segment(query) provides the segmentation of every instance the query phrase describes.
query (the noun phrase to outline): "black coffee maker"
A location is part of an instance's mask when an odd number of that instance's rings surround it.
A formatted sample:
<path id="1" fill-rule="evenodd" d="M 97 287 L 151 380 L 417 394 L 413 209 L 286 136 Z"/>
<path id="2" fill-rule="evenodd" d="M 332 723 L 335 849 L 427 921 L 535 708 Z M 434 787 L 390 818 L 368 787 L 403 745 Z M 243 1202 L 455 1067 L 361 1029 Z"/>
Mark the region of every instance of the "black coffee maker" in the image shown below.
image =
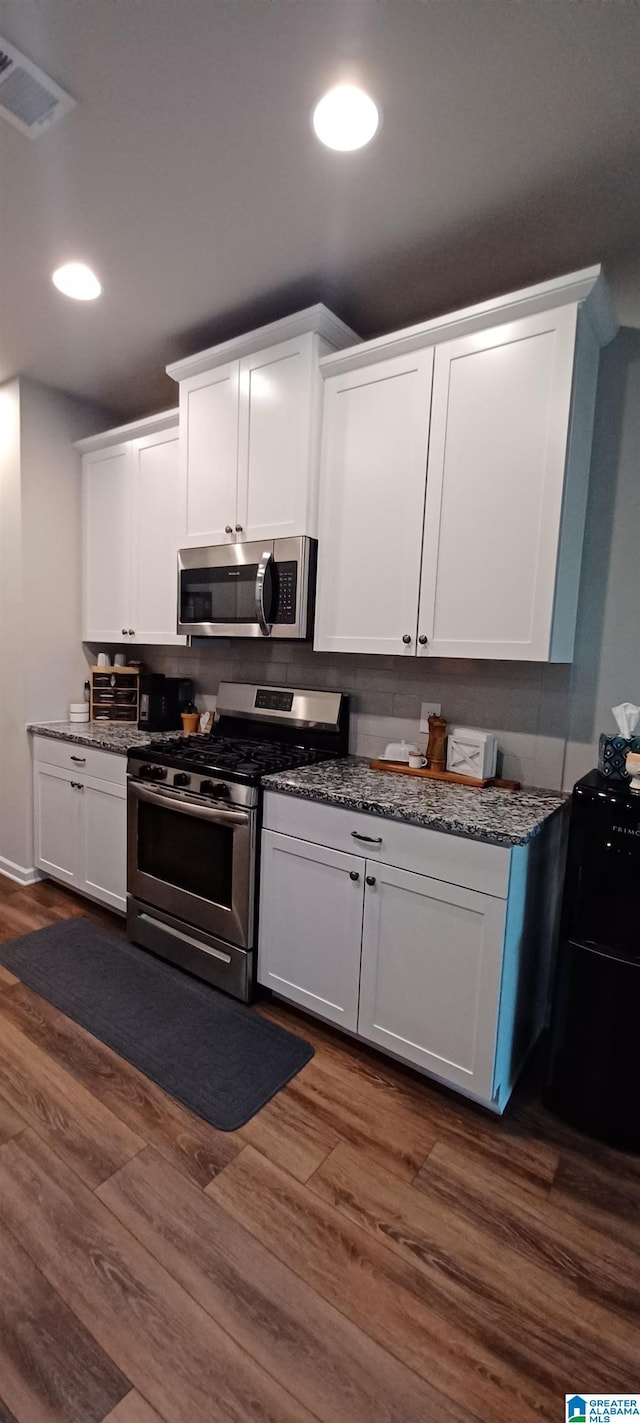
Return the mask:
<path id="1" fill-rule="evenodd" d="M 640 1153 L 640 793 L 621 781 L 612 782 L 593 770 L 574 786 L 567 865 L 552 1012 L 549 1076 L 544 1098 L 547 1105 L 571 1125 L 614 1147 Z"/>
<path id="2" fill-rule="evenodd" d="M 151 673 L 140 676 L 140 703 L 138 728 L 149 733 L 182 729 L 181 714 L 193 700 L 193 684 L 191 679 L 174 678 L 158 673 Z"/>

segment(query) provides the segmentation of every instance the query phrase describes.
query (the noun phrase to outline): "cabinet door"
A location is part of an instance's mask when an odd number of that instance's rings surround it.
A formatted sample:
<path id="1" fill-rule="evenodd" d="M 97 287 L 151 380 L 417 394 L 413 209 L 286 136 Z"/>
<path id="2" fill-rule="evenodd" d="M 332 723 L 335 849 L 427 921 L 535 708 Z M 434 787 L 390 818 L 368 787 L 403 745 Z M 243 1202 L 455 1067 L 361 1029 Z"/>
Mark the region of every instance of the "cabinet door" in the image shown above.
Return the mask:
<path id="1" fill-rule="evenodd" d="M 34 769 L 34 816 L 35 864 L 42 871 L 71 886 L 81 887 L 81 855 L 80 844 L 82 803 L 79 783 L 74 775 L 60 768 L 36 762 Z"/>
<path id="2" fill-rule="evenodd" d="M 82 795 L 82 812 L 81 889 L 93 898 L 123 912 L 126 908 L 126 788 L 107 782 L 84 780 Z"/>
<path id="3" fill-rule="evenodd" d="M 494 897 L 379 864 L 367 863 L 367 875 L 376 882 L 367 886 L 365 898 L 361 982 L 358 1027 L 360 1035 L 486 1101 L 491 1101 L 502 964 L 505 902 Z"/>
<path id="4" fill-rule="evenodd" d="M 315 650 L 415 655 L 433 356 L 429 349 L 326 380 L 320 483 L 319 560 Z"/>
<path id="5" fill-rule="evenodd" d="M 185 515 L 185 547 L 227 543 L 236 539 L 237 505 L 239 362 L 235 362 L 180 382 L 180 459 Z"/>
<path id="6" fill-rule="evenodd" d="M 151 644 L 186 644 L 186 638 L 177 634 L 177 553 L 184 542 L 185 520 L 183 493 L 179 476 L 179 442 L 177 428 L 144 437 L 133 442 L 132 469 L 133 502 L 131 623 L 136 641 Z"/>
<path id="7" fill-rule="evenodd" d="M 240 538 L 254 541 L 299 535 L 316 536 L 315 504 L 317 477 L 316 419 L 321 395 L 321 378 L 314 358 L 314 336 L 307 334 L 244 358 L 240 365 L 240 400 L 238 490 L 238 523 L 241 527 Z"/>
<path id="8" fill-rule="evenodd" d="M 276 833 L 264 831 L 262 837 L 260 929 L 258 959 L 258 981 L 284 997 L 345 1028 L 355 1030 L 357 1025 L 364 876 L 364 860 Z"/>
<path id="9" fill-rule="evenodd" d="M 131 596 L 131 482 L 132 476 L 131 447 L 129 442 L 85 456 L 83 463 L 84 580 L 84 639 L 93 642 L 120 642 L 130 626 Z"/>
<path id="10" fill-rule="evenodd" d="M 436 349 L 427 489 L 423 566 L 418 633 L 429 641 L 419 645 L 419 655 L 539 660 L 549 658 L 570 409 L 577 309 L 573 305 L 443 344 Z"/>

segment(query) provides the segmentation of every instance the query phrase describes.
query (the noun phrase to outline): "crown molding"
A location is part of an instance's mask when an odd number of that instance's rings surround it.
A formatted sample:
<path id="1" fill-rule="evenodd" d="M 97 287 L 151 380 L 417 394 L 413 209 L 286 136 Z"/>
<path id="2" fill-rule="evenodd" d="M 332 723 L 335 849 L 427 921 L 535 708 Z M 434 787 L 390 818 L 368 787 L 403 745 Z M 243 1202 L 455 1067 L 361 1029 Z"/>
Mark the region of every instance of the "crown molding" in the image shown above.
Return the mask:
<path id="1" fill-rule="evenodd" d="M 497 298 L 361 343 L 353 349 L 329 354 L 320 360 L 320 369 L 324 378 L 336 374 L 342 374 L 382 361 L 510 321 L 574 303 L 586 314 L 600 346 L 608 344 L 616 334 L 618 327 L 606 282 L 598 264 Z"/>
<path id="2" fill-rule="evenodd" d="M 107 447 L 178 427 L 179 415 L 178 407 L 122 425 L 80 440 L 74 443 L 74 448 L 82 454 L 98 451 Z"/>
<path id="3" fill-rule="evenodd" d="M 177 382 L 201 374 L 218 366 L 254 353 L 278 343 L 308 334 L 316 334 L 337 350 L 357 344 L 360 338 L 324 305 L 320 303 L 279 320 L 170 364 L 166 368 L 167 374 Z"/>

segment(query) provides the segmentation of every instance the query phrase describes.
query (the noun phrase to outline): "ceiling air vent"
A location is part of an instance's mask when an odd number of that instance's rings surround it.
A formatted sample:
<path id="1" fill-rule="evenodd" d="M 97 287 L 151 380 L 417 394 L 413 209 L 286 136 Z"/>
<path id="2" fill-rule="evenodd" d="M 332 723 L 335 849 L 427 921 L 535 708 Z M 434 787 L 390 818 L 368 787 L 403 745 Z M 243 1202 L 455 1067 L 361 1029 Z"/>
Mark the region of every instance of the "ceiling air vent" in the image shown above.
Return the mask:
<path id="1" fill-rule="evenodd" d="M 39 68 L 9 43 L 0 37 L 0 115 L 30 138 L 35 138 L 45 131 L 75 105 L 75 101 Z"/>

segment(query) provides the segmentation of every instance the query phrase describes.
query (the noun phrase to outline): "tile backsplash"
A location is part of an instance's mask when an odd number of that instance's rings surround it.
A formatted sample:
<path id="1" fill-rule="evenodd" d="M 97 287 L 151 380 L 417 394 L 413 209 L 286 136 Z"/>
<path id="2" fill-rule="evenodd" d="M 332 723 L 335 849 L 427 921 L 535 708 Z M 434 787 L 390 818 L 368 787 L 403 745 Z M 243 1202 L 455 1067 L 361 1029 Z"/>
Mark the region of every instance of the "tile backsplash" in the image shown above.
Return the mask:
<path id="1" fill-rule="evenodd" d="M 199 640 L 191 648 L 136 647 L 145 669 L 193 679 L 197 704 L 202 708 L 214 706 L 219 682 L 229 680 L 345 691 L 351 698 L 351 750 L 360 756 L 380 755 L 388 741 L 403 737 L 423 746 L 426 734 L 418 732 L 421 702 L 440 702 L 449 725 L 469 725 L 497 732 L 500 749 L 502 774 L 536 785 L 557 788 L 562 785 L 571 674 L 570 666 L 533 663 L 498 662 L 316 653 L 305 643 Z"/>

